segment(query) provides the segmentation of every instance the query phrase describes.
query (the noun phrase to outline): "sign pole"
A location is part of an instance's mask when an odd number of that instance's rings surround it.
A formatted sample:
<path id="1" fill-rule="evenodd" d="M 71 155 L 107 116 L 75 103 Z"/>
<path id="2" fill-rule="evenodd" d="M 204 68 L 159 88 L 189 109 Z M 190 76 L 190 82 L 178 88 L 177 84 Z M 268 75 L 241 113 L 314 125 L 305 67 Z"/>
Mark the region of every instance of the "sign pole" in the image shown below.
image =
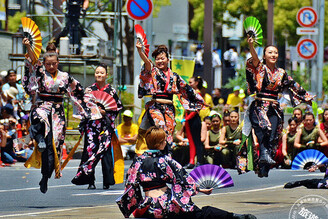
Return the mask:
<path id="1" fill-rule="evenodd" d="M 320 0 L 319 13 L 319 38 L 318 45 L 319 49 L 318 54 L 318 75 L 317 98 L 320 104 L 322 101 L 322 91 L 323 73 L 323 69 L 324 49 L 324 26 L 325 6 L 325 2 L 324 0 Z"/>
<path id="2" fill-rule="evenodd" d="M 307 67 L 311 67 L 311 91 L 312 93 L 317 95 L 318 80 L 317 62 L 317 57 L 311 60 L 311 65 Z M 317 5 L 318 7 L 317 1 L 318 0 L 313 0 L 313 7 L 317 12 Z M 314 35 L 310 38 L 313 40 L 317 42 L 317 37 L 318 36 Z"/>

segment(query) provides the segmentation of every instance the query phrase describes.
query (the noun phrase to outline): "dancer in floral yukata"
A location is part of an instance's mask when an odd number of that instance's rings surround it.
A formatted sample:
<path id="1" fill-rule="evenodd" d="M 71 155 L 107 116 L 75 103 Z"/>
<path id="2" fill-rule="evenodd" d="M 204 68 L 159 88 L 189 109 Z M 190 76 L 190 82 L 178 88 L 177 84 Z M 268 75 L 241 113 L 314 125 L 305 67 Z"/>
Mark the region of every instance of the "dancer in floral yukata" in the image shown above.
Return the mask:
<path id="1" fill-rule="evenodd" d="M 145 64 L 140 74 L 139 95 L 139 99 L 145 95 L 152 95 L 152 100 L 147 103 L 145 107 L 146 108 L 146 112 L 142 120 L 139 131 L 138 140 L 143 137 L 146 131 L 150 126 L 154 125 L 157 127 L 163 128 L 167 134 L 167 141 L 171 146 L 173 139 L 173 133 L 175 126 L 175 116 L 173 102 L 172 103 L 173 94 L 177 94 L 184 108 L 190 111 L 196 111 L 201 109 L 204 105 L 204 99 L 198 94 L 176 73 L 171 71 L 172 70 L 168 67 L 169 61 L 169 56 L 167 47 L 163 45 L 158 46 L 151 56 L 155 59 L 155 67 L 142 49 L 142 45 L 138 40 L 136 46 L 141 58 Z M 136 147 L 138 149 L 139 142 Z"/>
<path id="2" fill-rule="evenodd" d="M 63 103 L 63 97 L 65 94 L 70 97 L 80 116 L 88 117 L 90 113 L 86 107 L 82 107 L 84 93 L 83 88 L 80 83 L 67 73 L 63 72 L 58 69 L 59 60 L 57 52 L 46 52 L 43 56 L 43 66 L 39 60 L 33 60 L 34 55 L 31 49 L 30 41 L 25 37 L 22 44 L 26 46 L 28 53 L 28 57 L 25 61 L 25 75 L 23 79 L 23 85 L 26 92 L 30 95 L 34 97 L 34 104 L 31 109 L 30 119 L 31 123 L 30 130 L 30 136 L 37 144 L 37 148 L 35 148 L 30 160 L 25 164 L 27 167 L 34 166 L 41 167 L 42 178 L 39 184 L 42 193 L 47 193 L 47 181 L 51 176 L 55 168 L 55 178 L 61 178 L 60 165 L 58 156 L 64 143 L 66 126 Z M 42 162 L 36 160 L 41 157 Z"/>
<path id="3" fill-rule="evenodd" d="M 290 96 L 291 101 L 294 106 L 302 102 L 311 104 L 313 97 L 288 75 L 284 69 L 275 67 L 278 59 L 278 49 L 274 46 L 270 45 L 265 47 L 263 53 L 263 62 L 260 61 L 258 57 L 253 44 L 255 40 L 251 37 L 248 37 L 248 42 L 252 58 L 247 60 L 246 69 L 246 77 L 250 94 L 256 94 L 255 100 L 250 105 L 245 115 L 245 119 L 243 129 L 243 134 L 249 136 L 253 127 L 260 146 L 259 152 L 260 152 L 258 167 L 259 167 L 258 176 L 261 177 L 268 177 L 268 173 L 271 165 L 275 164 L 273 158 L 278 144 L 278 140 L 282 130 L 283 124 L 283 112 L 278 101 L 278 93 L 287 92 Z M 253 162 L 249 160 L 249 164 Z"/>
<path id="4" fill-rule="evenodd" d="M 201 209 L 196 206 L 191 200 L 191 196 L 196 195 L 199 191 L 208 195 L 212 193 L 212 189 L 200 189 L 193 179 L 180 164 L 167 155 L 161 153 L 166 145 L 166 134 L 162 128 L 152 127 L 146 131 L 145 138 L 149 150 L 145 151 L 141 156 L 135 158 L 128 171 L 126 178 L 125 195 L 122 196 L 119 206 L 123 213 L 127 217 L 132 213 L 136 218 L 140 217 L 145 218 L 204 218 L 209 219 L 220 218 L 224 219 L 229 218 L 246 218 L 253 219 L 257 217 L 250 214 L 244 215 L 236 214 L 216 208 L 210 206 L 206 206 Z M 140 191 L 140 185 L 145 193 L 145 197 L 143 198 Z"/>
<path id="5" fill-rule="evenodd" d="M 114 185 L 115 183 L 113 170 L 114 168 L 114 159 L 111 146 L 112 135 L 116 133 L 114 131 L 115 127 L 114 120 L 123 106 L 114 88 L 112 88 L 110 84 L 106 84 L 106 79 L 108 78 L 107 65 L 101 64 L 95 69 L 95 78 L 96 82 L 85 90 L 86 94 L 95 91 L 102 91 L 112 96 L 116 102 L 117 108 L 114 110 L 110 110 L 106 111 L 100 104 L 100 111 L 103 115 L 102 118 L 95 120 L 86 119 L 81 122 L 80 127 L 86 135 L 85 138 L 84 148 L 79 169 L 76 175 L 72 181 L 73 184 L 80 185 L 89 184 L 88 189 L 96 189 L 94 182 L 95 180 L 95 168 L 100 159 L 102 163 L 103 181 L 103 189 L 108 189 L 110 185 Z"/>

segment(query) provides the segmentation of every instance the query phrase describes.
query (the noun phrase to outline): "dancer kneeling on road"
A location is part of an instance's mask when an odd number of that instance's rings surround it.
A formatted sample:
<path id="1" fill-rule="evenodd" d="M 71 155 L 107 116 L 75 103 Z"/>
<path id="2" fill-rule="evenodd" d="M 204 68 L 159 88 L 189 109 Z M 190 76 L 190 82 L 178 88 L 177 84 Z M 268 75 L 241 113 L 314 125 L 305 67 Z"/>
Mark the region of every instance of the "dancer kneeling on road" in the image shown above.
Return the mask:
<path id="1" fill-rule="evenodd" d="M 145 198 L 139 197 L 133 198 L 129 197 L 129 200 L 123 200 L 129 210 L 137 207 L 133 213 L 135 217 L 150 218 L 204 218 L 208 219 L 213 218 L 257 218 L 252 215 L 239 215 L 209 206 L 204 207 L 200 209 L 191 201 L 191 196 L 200 192 L 210 195 L 213 189 L 200 189 L 192 178 L 181 165 L 170 157 L 162 153 L 166 145 L 166 134 L 164 130 L 156 127 L 151 127 L 146 131 L 145 138 L 148 148 L 141 156 L 135 158 L 128 171 L 125 190 L 130 189 L 129 196 L 137 194 L 140 184 L 145 192 Z M 171 188 L 166 184 L 172 184 Z M 142 201 L 137 203 L 136 199 Z"/>

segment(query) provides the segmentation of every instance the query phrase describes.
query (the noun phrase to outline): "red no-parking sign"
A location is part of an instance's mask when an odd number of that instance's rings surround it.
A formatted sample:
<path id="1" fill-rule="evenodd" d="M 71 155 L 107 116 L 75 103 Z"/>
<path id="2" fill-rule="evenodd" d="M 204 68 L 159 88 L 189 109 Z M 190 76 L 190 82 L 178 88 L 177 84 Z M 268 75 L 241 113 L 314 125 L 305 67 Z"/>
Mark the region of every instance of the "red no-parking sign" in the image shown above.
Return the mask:
<path id="1" fill-rule="evenodd" d="M 315 9 L 311 7 L 302 7 L 298 12 L 296 17 L 299 24 L 304 27 L 311 27 L 315 25 L 318 19 L 318 15 Z"/>
<path id="2" fill-rule="evenodd" d="M 152 13 L 153 5 L 151 0 L 128 0 L 127 5 L 127 12 L 130 17 L 135 20 L 144 20 L 148 18 L 151 14 Z"/>
<path id="3" fill-rule="evenodd" d="M 298 42 L 297 47 L 297 51 L 300 57 L 304 59 L 311 59 L 316 55 L 317 51 L 317 45 L 313 40 L 309 39 L 302 39 Z"/>

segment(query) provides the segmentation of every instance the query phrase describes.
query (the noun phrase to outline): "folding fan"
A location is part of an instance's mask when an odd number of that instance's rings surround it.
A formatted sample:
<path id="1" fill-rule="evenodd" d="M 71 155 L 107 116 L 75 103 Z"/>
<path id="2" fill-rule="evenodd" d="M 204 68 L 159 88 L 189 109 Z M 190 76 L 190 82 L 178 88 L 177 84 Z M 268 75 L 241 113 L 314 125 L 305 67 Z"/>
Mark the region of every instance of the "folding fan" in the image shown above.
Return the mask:
<path id="1" fill-rule="evenodd" d="M 135 29 L 136 37 L 138 38 L 141 43 L 143 47 L 143 50 L 148 58 L 149 55 L 149 45 L 147 40 L 146 35 L 142 27 L 140 26 L 142 25 L 137 24 L 135 25 Z"/>
<path id="2" fill-rule="evenodd" d="M 24 37 L 26 37 L 29 39 L 34 56 L 34 60 L 38 60 L 41 52 L 42 44 L 42 39 L 40 31 L 38 27 L 35 23 L 34 21 L 29 18 L 25 17 L 22 17 L 21 20 L 23 28 L 24 33 Z"/>
<path id="3" fill-rule="evenodd" d="M 328 162 L 328 158 L 321 152 L 317 150 L 313 149 L 307 149 L 298 154 L 294 159 L 292 163 L 292 168 L 293 170 L 304 169 L 304 166 L 309 163 L 313 163 L 316 165 L 322 164 Z"/>
<path id="4" fill-rule="evenodd" d="M 263 35 L 263 31 L 262 30 L 261 25 L 258 20 L 257 18 L 251 16 L 246 18 L 243 25 L 244 25 L 244 27 L 246 34 L 250 35 L 255 41 L 258 45 L 262 46 Z"/>
<path id="5" fill-rule="evenodd" d="M 109 94 L 105 92 L 101 91 L 91 91 L 92 95 L 95 97 L 95 101 L 100 104 L 104 107 L 107 112 L 107 110 L 111 110 L 113 111 L 117 110 L 117 104 L 115 99 Z"/>
<path id="6" fill-rule="evenodd" d="M 221 167 L 216 165 L 208 164 L 204 165 L 199 166 L 192 171 L 191 171 L 189 175 L 193 178 L 200 187 L 200 188 L 204 189 L 230 187 L 234 186 L 233 180 L 232 179 L 228 172 Z"/>

